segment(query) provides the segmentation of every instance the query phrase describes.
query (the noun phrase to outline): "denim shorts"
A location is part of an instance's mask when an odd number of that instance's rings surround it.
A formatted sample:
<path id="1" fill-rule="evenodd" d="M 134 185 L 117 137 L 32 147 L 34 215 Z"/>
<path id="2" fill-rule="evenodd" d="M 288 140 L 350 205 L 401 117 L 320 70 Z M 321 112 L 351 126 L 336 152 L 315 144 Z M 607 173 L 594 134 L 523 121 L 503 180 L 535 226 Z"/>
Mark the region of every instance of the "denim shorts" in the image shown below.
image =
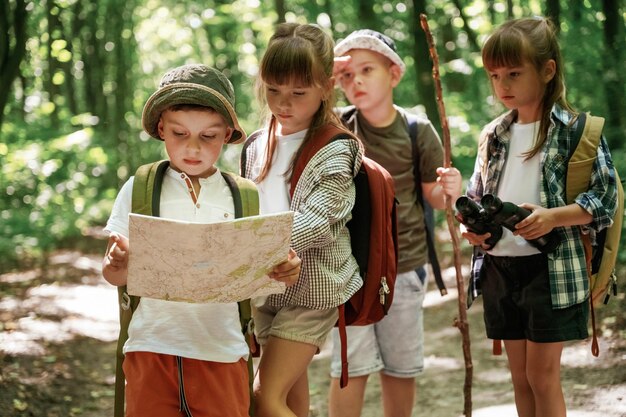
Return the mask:
<path id="1" fill-rule="evenodd" d="M 259 344 L 264 345 L 269 337 L 272 336 L 287 340 L 305 343 L 317 346 L 319 350 L 325 342 L 328 335 L 338 319 L 338 309 L 334 307 L 329 309 L 317 310 L 299 306 L 272 306 L 267 304 L 257 305 L 253 302 L 252 307 L 255 329 L 255 335 Z"/>
<path id="2" fill-rule="evenodd" d="M 355 377 L 367 375 L 381 371 L 387 375 L 399 378 L 413 378 L 423 371 L 423 346 L 424 342 L 423 325 L 423 312 L 422 308 L 427 280 L 427 274 L 425 268 L 421 267 L 416 270 L 399 274 L 396 279 L 393 302 L 387 316 L 376 324 L 365 326 L 347 326 L 348 373 L 350 377 Z M 338 329 L 333 329 L 331 333 L 333 342 L 331 366 L 331 377 L 338 378 L 341 374 L 340 343 Z"/>
<path id="3" fill-rule="evenodd" d="M 585 339 L 588 335 L 587 325 L 589 305 L 588 301 L 565 308 L 559 309 L 552 309 L 547 256 L 543 254 L 516 257 L 501 257 L 486 255 L 483 264 L 480 277 L 483 299 L 484 319 L 487 337 L 491 339 L 514 340 L 526 339 L 538 343 L 558 342 Z"/>

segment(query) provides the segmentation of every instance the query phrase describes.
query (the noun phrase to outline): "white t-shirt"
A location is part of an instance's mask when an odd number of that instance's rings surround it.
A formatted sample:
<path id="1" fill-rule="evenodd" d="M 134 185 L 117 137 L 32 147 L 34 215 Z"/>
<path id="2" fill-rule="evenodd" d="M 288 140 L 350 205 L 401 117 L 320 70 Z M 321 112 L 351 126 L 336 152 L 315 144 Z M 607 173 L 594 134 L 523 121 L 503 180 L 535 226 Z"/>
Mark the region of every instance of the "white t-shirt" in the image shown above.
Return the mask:
<path id="1" fill-rule="evenodd" d="M 523 154 L 532 148 L 539 129 L 539 122 L 524 124 L 515 123 L 511 124 L 509 132 L 511 136 L 509 143 L 508 155 L 503 173 L 499 183 L 498 196 L 503 202 L 511 202 L 517 205 L 524 203 L 528 203 L 540 205 L 540 184 L 541 176 L 540 171 L 541 151 L 526 161 Z M 503 227 L 503 236 L 493 249 L 487 252 L 495 256 L 526 256 L 541 253 L 538 249 L 532 246 L 521 236 L 515 236 L 507 229 Z"/>
<path id="2" fill-rule="evenodd" d="M 257 185 L 259 196 L 261 214 L 267 214 L 288 211 L 290 207 L 291 198 L 289 193 L 290 189 L 290 184 L 288 180 L 290 175 L 289 169 L 294 155 L 303 141 L 308 130 L 302 130 L 302 131 L 283 136 L 279 135 L 276 136 L 277 144 L 274 154 L 271 168 L 264 180 Z M 257 147 L 256 152 L 260 156 L 252 169 L 252 178 L 258 177 L 265 159 L 268 138 L 266 134 L 262 134 L 252 145 Z"/>
<path id="3" fill-rule="evenodd" d="M 159 300 L 142 297 L 137 309 L 134 313 L 129 328 L 129 338 L 124 346 L 124 353 L 135 351 L 146 351 L 202 360 L 226 363 L 236 362 L 241 358 L 247 358 L 249 350 L 241 329 L 237 303 L 190 303 Z M 169 167 L 164 175 L 160 205 L 160 215 L 164 218 L 204 223 L 218 222 L 234 218 L 234 207 L 232 195 L 219 170 L 207 179 L 200 179 L 201 187 L 197 203 L 194 204 L 182 175 Z M 131 211 L 133 176 L 123 186 L 117 197 L 105 230 L 128 236 L 128 215 Z"/>

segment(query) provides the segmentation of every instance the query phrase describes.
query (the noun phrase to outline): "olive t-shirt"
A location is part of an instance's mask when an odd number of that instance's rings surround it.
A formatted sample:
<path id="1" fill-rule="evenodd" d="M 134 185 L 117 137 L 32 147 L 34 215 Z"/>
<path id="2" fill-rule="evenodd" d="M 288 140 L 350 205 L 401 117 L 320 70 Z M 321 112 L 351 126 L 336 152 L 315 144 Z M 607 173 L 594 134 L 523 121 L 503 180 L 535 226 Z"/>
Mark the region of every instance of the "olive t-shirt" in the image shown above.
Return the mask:
<path id="1" fill-rule="evenodd" d="M 412 147 L 408 131 L 408 123 L 402 113 L 404 110 L 398 109 L 397 116 L 391 125 L 381 128 L 371 126 L 358 111 L 350 127 L 361 139 L 365 147 L 365 155 L 385 167 L 393 177 L 396 191 L 398 221 L 398 269 L 399 273 L 410 271 L 428 262 L 428 254 L 422 206 L 415 203 L 417 198 L 414 179 Z M 439 137 L 431 123 L 425 118 L 420 118 L 418 126 L 417 149 L 420 155 L 419 172 L 423 183 L 433 182 L 437 180 L 436 168 L 443 165 L 443 151 Z"/>

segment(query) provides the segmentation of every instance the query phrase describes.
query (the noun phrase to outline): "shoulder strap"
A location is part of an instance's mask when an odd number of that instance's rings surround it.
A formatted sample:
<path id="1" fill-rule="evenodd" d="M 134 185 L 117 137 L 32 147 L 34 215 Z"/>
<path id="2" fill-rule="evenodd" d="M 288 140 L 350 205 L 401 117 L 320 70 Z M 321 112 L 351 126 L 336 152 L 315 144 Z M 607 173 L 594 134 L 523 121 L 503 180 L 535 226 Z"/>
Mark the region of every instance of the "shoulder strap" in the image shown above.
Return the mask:
<path id="1" fill-rule="evenodd" d="M 259 213 L 259 201 L 257 189 L 253 182 L 238 175 L 232 173 L 221 171 L 222 175 L 230 188 L 234 203 L 235 213 L 235 218 L 239 218 L 258 215 Z M 254 411 L 252 400 L 254 376 L 253 361 L 253 357 L 257 357 L 259 352 L 258 346 L 254 337 L 254 323 L 252 317 L 250 298 L 238 302 L 239 315 L 241 328 L 250 350 L 250 355 L 248 359 L 249 387 L 251 398 L 249 414 L 252 416 Z"/>
<path id="2" fill-rule="evenodd" d="M 447 290 L 441 272 L 441 268 L 438 259 L 434 241 L 434 211 L 427 201 L 424 200 L 421 187 L 420 154 L 417 146 L 418 132 L 418 120 L 417 116 L 406 111 L 402 112 L 407 121 L 408 125 L 409 136 L 411 141 L 411 145 L 413 158 L 413 171 L 415 183 L 416 197 L 417 204 L 422 205 L 425 224 L 426 240 L 428 248 L 429 262 L 431 265 L 437 286 L 442 295 L 447 295 Z"/>
<path id="3" fill-rule="evenodd" d="M 292 197 L 300 177 L 306 166 L 313 156 L 322 148 L 332 141 L 341 137 L 341 135 L 348 136 L 352 134 L 333 125 L 329 124 L 320 128 L 320 129 L 315 136 L 308 139 L 297 160 L 291 177 L 290 188 L 290 194 Z"/>
<path id="4" fill-rule="evenodd" d="M 159 217 L 159 205 L 163 176 L 169 165 L 169 161 L 163 160 L 140 166 L 137 170 L 134 177 L 132 199 L 132 207 L 131 211 L 134 213 L 154 216 Z"/>
<path id="5" fill-rule="evenodd" d="M 478 152 L 477 150 L 479 156 L 483 161 L 481 173 L 482 180 L 484 185 L 486 180 L 489 158 L 489 151 L 488 147 L 489 139 L 489 134 L 485 132 L 481 132 L 479 136 L 478 143 Z"/>
<path id="6" fill-rule="evenodd" d="M 242 147 L 240 158 L 240 175 L 247 176 L 246 170 L 247 162 L 247 151 L 248 147 L 254 143 L 260 136 L 263 130 L 261 129 L 254 132 L 250 135 L 248 137 L 244 143 Z"/>
<path id="7" fill-rule="evenodd" d="M 600 142 L 602 130 L 604 125 L 604 118 L 587 114 L 581 112 L 578 116 L 577 128 L 572 139 L 572 153 L 569 159 L 566 180 L 566 202 L 571 203 L 581 193 L 587 190 L 591 173 L 594 164 L 583 162 L 595 160 L 597 153 L 597 149 Z M 582 182 L 575 179 L 584 179 Z"/>
<path id="8" fill-rule="evenodd" d="M 159 202 L 163 176 L 169 164 L 168 160 L 163 160 L 140 166 L 136 171 L 133 182 L 132 201 L 131 211 L 134 213 L 155 216 L 159 216 Z M 123 347 L 128 337 L 128 329 L 132 316 L 140 301 L 140 297 L 128 295 L 126 286 L 119 286 L 118 291 L 119 314 L 120 320 L 120 329 L 117 346 L 114 412 L 114 417 L 124 417 L 125 391 L 125 378 L 122 367 L 124 357 Z"/>
<path id="9" fill-rule="evenodd" d="M 345 107 L 339 109 L 340 113 L 340 118 L 343 124 L 350 129 L 350 126 L 348 126 L 350 119 L 355 115 L 356 111 L 356 107 L 352 105 Z"/>
<path id="10" fill-rule="evenodd" d="M 422 196 L 421 183 L 420 160 L 420 156 L 417 145 L 418 133 L 418 121 L 417 116 L 408 112 L 404 111 L 403 114 L 408 124 L 408 130 L 411 144 L 413 159 L 413 170 L 417 200 L 418 204 L 423 205 L 424 201 Z"/>
<path id="11" fill-rule="evenodd" d="M 254 216 L 259 214 L 259 199 L 257 190 L 255 185 L 252 181 L 229 172 L 222 172 L 222 175 L 229 187 L 233 196 L 235 212 L 235 218 Z"/>
<path id="12" fill-rule="evenodd" d="M 604 118 L 594 116 L 581 112 L 578 116 L 577 126 L 572 141 L 572 152 L 568 161 L 566 181 L 566 199 L 567 203 L 572 203 L 579 194 L 587 190 L 589 185 L 593 166 L 593 162 L 597 156 L 597 148 L 601 138 L 601 134 L 604 123 Z M 591 242 L 588 235 L 583 235 L 583 242 L 585 249 L 585 256 L 590 282 L 589 297 L 592 327 L 592 339 L 591 352 L 596 358 L 599 354 L 599 348 L 596 331 L 594 302 L 592 294 L 591 277 L 593 269 L 592 264 L 593 255 Z"/>

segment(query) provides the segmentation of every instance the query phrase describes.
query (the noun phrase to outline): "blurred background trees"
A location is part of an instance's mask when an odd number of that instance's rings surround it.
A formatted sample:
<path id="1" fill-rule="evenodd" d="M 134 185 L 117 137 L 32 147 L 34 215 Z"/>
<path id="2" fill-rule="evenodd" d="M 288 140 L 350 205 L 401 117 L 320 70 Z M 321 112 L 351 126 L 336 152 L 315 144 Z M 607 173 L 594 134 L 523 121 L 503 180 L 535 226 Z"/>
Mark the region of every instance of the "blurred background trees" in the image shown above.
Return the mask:
<path id="1" fill-rule="evenodd" d="M 605 130 L 618 169 L 626 173 L 624 139 L 626 128 L 625 38 L 625 10 L 620 0 L 523 1 L 519 0 L 410 0 L 404 1 L 358 0 L 277 0 L 268 3 L 255 0 L 184 2 L 169 0 L 5 0 L 0 3 L 0 255 L 0 273 L 21 266 L 42 263 L 46 254 L 60 247 L 85 247 L 107 219 L 118 188 L 140 164 L 164 157 L 161 144 L 140 131 L 141 108 L 167 68 L 198 61 L 221 69 L 235 86 L 237 100 L 236 109 L 246 130 L 250 133 L 262 124 L 253 91 L 258 62 L 277 21 L 315 22 L 328 30 L 337 41 L 355 29 L 367 27 L 381 31 L 394 38 L 409 69 L 395 94 L 397 104 L 423 112 L 439 127 L 428 52 L 418 15 L 426 12 L 437 43 L 447 114 L 450 120 L 454 163 L 467 179 L 472 172 L 477 136 L 481 127 L 504 109 L 495 104 L 480 59 L 480 47 L 493 28 L 509 18 L 537 15 L 551 16 L 559 26 L 569 98 L 576 108 L 607 117 Z M 236 172 L 240 146 L 228 146 L 219 166 Z"/>

